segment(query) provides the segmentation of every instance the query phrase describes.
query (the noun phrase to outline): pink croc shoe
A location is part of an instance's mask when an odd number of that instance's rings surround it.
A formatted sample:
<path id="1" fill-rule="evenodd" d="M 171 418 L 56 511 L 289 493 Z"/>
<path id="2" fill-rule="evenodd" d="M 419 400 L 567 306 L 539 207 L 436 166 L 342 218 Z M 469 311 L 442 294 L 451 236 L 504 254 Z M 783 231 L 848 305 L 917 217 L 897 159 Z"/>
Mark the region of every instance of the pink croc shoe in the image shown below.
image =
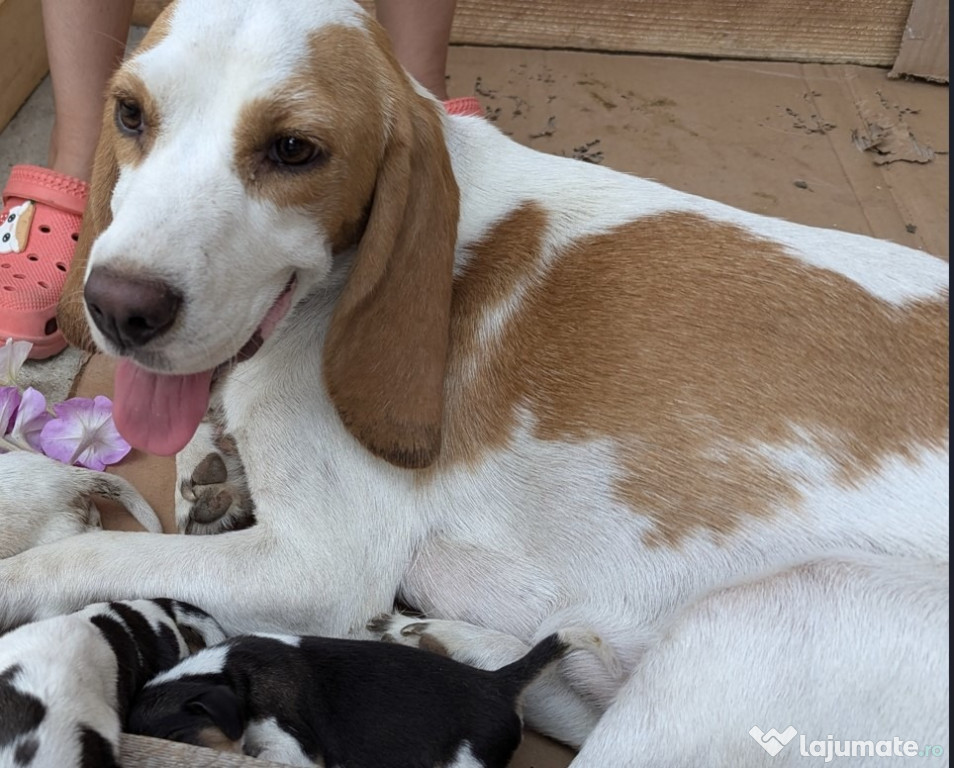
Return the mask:
<path id="1" fill-rule="evenodd" d="M 56 310 L 76 244 L 90 185 L 84 181 L 37 166 L 19 165 L 13 168 L 2 194 L 3 210 L 0 214 L 0 341 L 9 337 L 33 342 L 30 358 L 42 359 L 57 354 L 68 344 L 57 326 Z"/>

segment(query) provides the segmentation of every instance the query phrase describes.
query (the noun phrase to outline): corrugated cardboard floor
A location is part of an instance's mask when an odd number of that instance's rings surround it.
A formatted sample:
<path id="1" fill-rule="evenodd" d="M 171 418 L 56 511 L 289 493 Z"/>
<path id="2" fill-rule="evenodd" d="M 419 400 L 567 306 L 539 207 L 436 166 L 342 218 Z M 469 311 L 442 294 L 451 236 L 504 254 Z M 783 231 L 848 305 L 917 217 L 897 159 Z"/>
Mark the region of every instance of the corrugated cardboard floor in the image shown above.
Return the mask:
<path id="1" fill-rule="evenodd" d="M 662 181 L 670 186 L 768 215 L 890 239 L 946 258 L 948 254 L 948 87 L 886 79 L 886 70 L 847 66 L 725 61 L 497 48 L 455 47 L 450 54 L 450 95 L 477 94 L 498 126 L 518 141 L 544 151 L 571 156 Z M 137 483 L 154 503 L 171 511 L 174 475 L 170 461 L 134 456 L 117 470 Z M 565 765 L 571 753 L 564 749 L 531 737 L 512 764 L 521 768 L 547 768 Z M 109 367 L 96 360 L 77 383 L 84 394 L 109 389 Z M 0 135 L 0 158 L 9 159 L 11 147 L 6 134 Z M 34 125 L 37 132 L 48 132 L 49 112 L 39 111 L 47 122 Z"/>
<path id="2" fill-rule="evenodd" d="M 572 52 L 462 47 L 452 50 L 450 88 L 454 96 L 476 91 L 501 129 L 518 141 L 543 151 L 573 156 L 658 180 L 674 187 L 763 214 L 890 239 L 943 256 L 948 255 L 948 87 L 887 79 L 884 70 L 857 66 L 702 60 Z M 881 149 L 894 150 L 892 155 L 857 147 L 874 133 L 881 138 Z"/>

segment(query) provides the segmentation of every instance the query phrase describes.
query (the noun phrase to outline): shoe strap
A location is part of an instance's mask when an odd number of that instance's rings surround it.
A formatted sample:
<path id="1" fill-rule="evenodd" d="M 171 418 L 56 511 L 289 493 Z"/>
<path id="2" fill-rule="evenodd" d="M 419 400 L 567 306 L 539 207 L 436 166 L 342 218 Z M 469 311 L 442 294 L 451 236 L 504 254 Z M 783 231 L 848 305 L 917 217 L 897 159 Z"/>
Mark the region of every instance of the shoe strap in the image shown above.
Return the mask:
<path id="1" fill-rule="evenodd" d="M 484 116 L 484 111 L 482 105 L 476 97 L 471 96 L 469 97 L 460 97 L 447 100 L 443 102 L 444 107 L 447 113 L 451 115 L 474 116 Z"/>
<path id="2" fill-rule="evenodd" d="M 83 215 L 89 191 L 89 184 L 85 181 L 38 166 L 26 165 L 18 165 L 11 169 L 10 176 L 2 194 L 3 198 L 21 198 L 50 206 L 75 215 Z"/>

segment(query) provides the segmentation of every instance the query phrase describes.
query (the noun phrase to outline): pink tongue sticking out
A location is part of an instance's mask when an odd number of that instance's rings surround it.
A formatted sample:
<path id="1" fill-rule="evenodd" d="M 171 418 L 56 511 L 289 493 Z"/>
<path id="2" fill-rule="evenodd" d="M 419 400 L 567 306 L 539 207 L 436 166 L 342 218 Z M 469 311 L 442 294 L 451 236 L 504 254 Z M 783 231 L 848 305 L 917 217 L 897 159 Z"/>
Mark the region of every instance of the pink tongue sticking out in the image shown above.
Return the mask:
<path id="1" fill-rule="evenodd" d="M 209 407 L 212 370 L 190 375 L 163 375 L 150 372 L 124 358 L 117 365 L 114 387 L 114 421 L 119 432 L 133 447 L 149 453 L 163 456 L 175 454 L 188 444 Z M 249 357 L 269 337 L 290 308 L 293 289 L 296 281 L 293 276 L 271 307 L 247 347 Z"/>
<path id="2" fill-rule="evenodd" d="M 114 420 L 120 433 L 134 447 L 149 453 L 163 456 L 175 454 L 189 442 L 208 409 L 212 374 L 212 370 L 190 375 L 163 375 L 150 372 L 125 359 L 118 363 L 115 377 L 114 398 Z"/>

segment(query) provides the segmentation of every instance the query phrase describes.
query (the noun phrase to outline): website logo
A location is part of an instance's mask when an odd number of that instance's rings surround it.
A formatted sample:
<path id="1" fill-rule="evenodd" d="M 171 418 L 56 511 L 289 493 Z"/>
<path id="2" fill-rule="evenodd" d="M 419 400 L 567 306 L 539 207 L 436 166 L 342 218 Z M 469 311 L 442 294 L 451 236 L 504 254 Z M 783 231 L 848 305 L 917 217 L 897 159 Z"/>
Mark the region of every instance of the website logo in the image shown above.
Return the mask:
<path id="1" fill-rule="evenodd" d="M 763 732 L 758 726 L 754 726 L 750 729 L 749 733 L 762 747 L 767 753 L 774 757 L 795 737 L 797 733 L 796 729 L 792 726 L 787 727 L 784 731 L 780 732 L 773 728 L 767 732 Z"/>
<path id="2" fill-rule="evenodd" d="M 896 737 L 878 740 L 855 740 L 836 739 L 832 734 L 823 739 L 810 740 L 803 732 L 799 737 L 797 748 L 800 756 L 822 758 L 826 764 L 837 757 L 911 757 L 944 756 L 947 748 L 943 745 L 921 743 Z M 753 726 L 748 732 L 770 756 L 775 757 L 798 735 L 796 728 L 791 725 L 781 732 L 773 728 L 764 733 L 759 726 Z"/>

